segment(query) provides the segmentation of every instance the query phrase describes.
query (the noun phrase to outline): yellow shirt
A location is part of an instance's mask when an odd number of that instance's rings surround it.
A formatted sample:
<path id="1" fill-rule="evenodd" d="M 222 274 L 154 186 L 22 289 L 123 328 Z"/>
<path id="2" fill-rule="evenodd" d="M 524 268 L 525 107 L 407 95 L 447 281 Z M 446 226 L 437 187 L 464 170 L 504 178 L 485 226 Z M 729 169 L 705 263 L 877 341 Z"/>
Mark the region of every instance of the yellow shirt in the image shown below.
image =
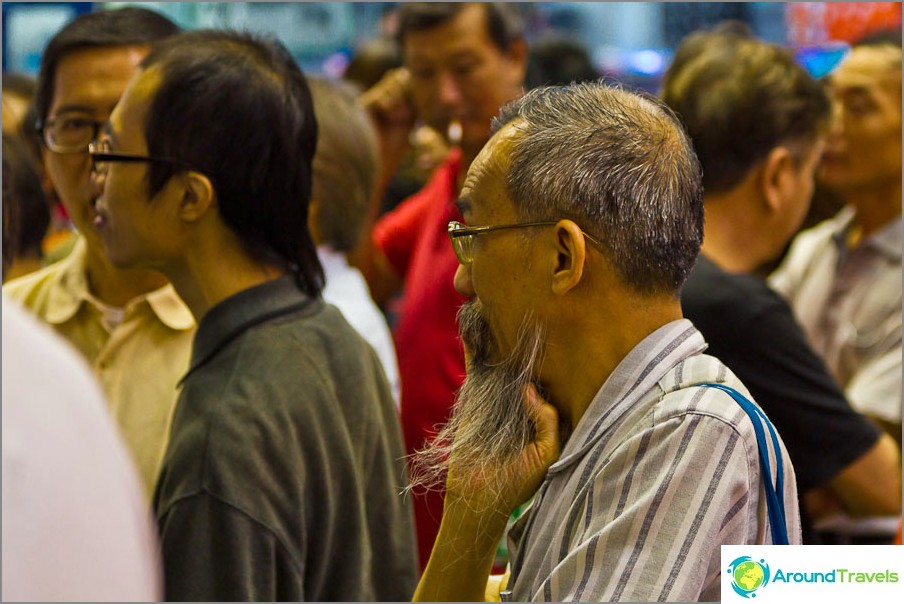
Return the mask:
<path id="1" fill-rule="evenodd" d="M 19 302 L 70 342 L 90 363 L 103 388 L 109 407 L 132 454 L 149 496 L 153 491 L 168 437 L 173 408 L 177 397 L 177 384 L 188 368 L 195 324 L 192 316 L 171 285 L 131 300 L 122 311 L 121 321 L 108 331 L 102 305 L 88 292 L 86 273 L 87 248 L 84 240 L 80 239 L 68 257 L 39 271 L 4 284 L 3 291 L 8 297 Z M 54 368 L 47 367 L 47 379 L 53 379 Z"/>

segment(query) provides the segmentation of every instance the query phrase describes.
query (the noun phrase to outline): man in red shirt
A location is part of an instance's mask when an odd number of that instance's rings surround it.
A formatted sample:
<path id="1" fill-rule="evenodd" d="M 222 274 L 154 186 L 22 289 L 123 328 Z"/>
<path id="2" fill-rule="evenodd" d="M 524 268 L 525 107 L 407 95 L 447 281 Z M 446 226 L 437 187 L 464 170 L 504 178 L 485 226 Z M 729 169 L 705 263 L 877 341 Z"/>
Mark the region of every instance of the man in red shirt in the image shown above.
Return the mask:
<path id="1" fill-rule="evenodd" d="M 502 104 L 521 96 L 526 64 L 526 46 L 515 10 L 501 3 L 412 3 L 401 6 L 399 34 L 405 67 L 392 71 L 361 97 L 380 132 L 384 186 L 395 170 L 416 122 L 420 121 L 444 134 L 453 146 L 445 161 L 437 168 L 426 186 L 376 223 L 370 237 L 365 237 L 356 255 L 376 301 L 381 304 L 398 291 L 404 291 L 399 319 L 394 330 L 402 385 L 401 414 L 407 453 L 423 448 L 449 416 L 454 397 L 466 374 L 455 316 L 465 298 L 453 289 L 453 277 L 458 265 L 447 235 L 447 222 L 463 219 L 454 205 L 469 165 L 489 138 L 490 124 Z M 429 557 L 442 515 L 443 498 L 440 492 L 414 492 L 414 498 L 421 568 Z"/>

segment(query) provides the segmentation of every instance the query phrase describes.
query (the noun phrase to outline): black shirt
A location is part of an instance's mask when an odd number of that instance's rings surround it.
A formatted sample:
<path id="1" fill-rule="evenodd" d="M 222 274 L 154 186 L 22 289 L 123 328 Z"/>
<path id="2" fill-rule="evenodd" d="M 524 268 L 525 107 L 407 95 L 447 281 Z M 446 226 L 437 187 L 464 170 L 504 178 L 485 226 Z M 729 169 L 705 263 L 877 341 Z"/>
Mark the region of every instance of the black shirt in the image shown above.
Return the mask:
<path id="1" fill-rule="evenodd" d="M 754 276 L 729 274 L 701 255 L 683 289 L 681 298 L 684 315 L 695 324 L 709 344 L 708 353 L 722 360 L 742 381 L 781 434 L 795 468 L 799 490 L 803 492 L 826 484 L 844 468 L 862 455 L 877 442 L 881 432 L 870 421 L 850 407 L 843 392 L 828 372 L 823 362 L 810 347 L 788 304 L 764 282 Z"/>
<path id="2" fill-rule="evenodd" d="M 334 307 L 304 295 L 289 276 L 243 291 L 217 305 L 202 318 L 194 342 L 191 366 L 177 404 L 169 443 L 154 500 L 161 533 L 167 600 L 240 601 L 409 600 L 417 579 L 412 510 L 403 496 L 405 470 L 400 429 L 389 387 L 376 354 Z"/>

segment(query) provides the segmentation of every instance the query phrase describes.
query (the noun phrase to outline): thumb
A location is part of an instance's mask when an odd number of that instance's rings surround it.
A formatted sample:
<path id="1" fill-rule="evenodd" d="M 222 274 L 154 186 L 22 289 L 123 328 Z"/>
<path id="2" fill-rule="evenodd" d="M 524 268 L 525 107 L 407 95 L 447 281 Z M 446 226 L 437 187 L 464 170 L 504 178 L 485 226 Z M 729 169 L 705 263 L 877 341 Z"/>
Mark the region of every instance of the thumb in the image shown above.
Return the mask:
<path id="1" fill-rule="evenodd" d="M 542 398 L 535 384 L 531 383 L 526 386 L 524 399 L 526 412 L 535 425 L 535 433 L 534 444 L 543 463 L 548 466 L 552 464 L 559 457 L 561 450 L 558 411 L 554 406 Z"/>

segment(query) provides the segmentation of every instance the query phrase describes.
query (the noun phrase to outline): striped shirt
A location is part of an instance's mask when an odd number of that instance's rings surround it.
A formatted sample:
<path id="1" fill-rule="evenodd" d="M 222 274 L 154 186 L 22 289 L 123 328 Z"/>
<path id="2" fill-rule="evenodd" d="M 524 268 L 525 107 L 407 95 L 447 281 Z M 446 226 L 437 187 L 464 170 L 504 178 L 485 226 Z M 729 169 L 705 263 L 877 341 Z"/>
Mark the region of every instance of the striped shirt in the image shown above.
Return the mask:
<path id="1" fill-rule="evenodd" d="M 605 382 L 565 445 L 559 460 L 552 465 L 528 512 L 517 521 L 510 532 L 513 600 L 569 601 L 687 601 L 720 599 L 720 546 L 724 544 L 769 544 L 771 540 L 753 425 L 739 405 L 723 392 L 694 385 L 708 382 L 725 383 L 749 397 L 749 392 L 719 360 L 701 353 L 706 346 L 703 336 L 684 318 L 661 327 L 635 347 Z M 794 472 L 783 444 L 784 500 L 790 542 L 800 544 L 800 521 Z M 774 484 L 776 463 L 770 440 L 769 452 Z"/>

